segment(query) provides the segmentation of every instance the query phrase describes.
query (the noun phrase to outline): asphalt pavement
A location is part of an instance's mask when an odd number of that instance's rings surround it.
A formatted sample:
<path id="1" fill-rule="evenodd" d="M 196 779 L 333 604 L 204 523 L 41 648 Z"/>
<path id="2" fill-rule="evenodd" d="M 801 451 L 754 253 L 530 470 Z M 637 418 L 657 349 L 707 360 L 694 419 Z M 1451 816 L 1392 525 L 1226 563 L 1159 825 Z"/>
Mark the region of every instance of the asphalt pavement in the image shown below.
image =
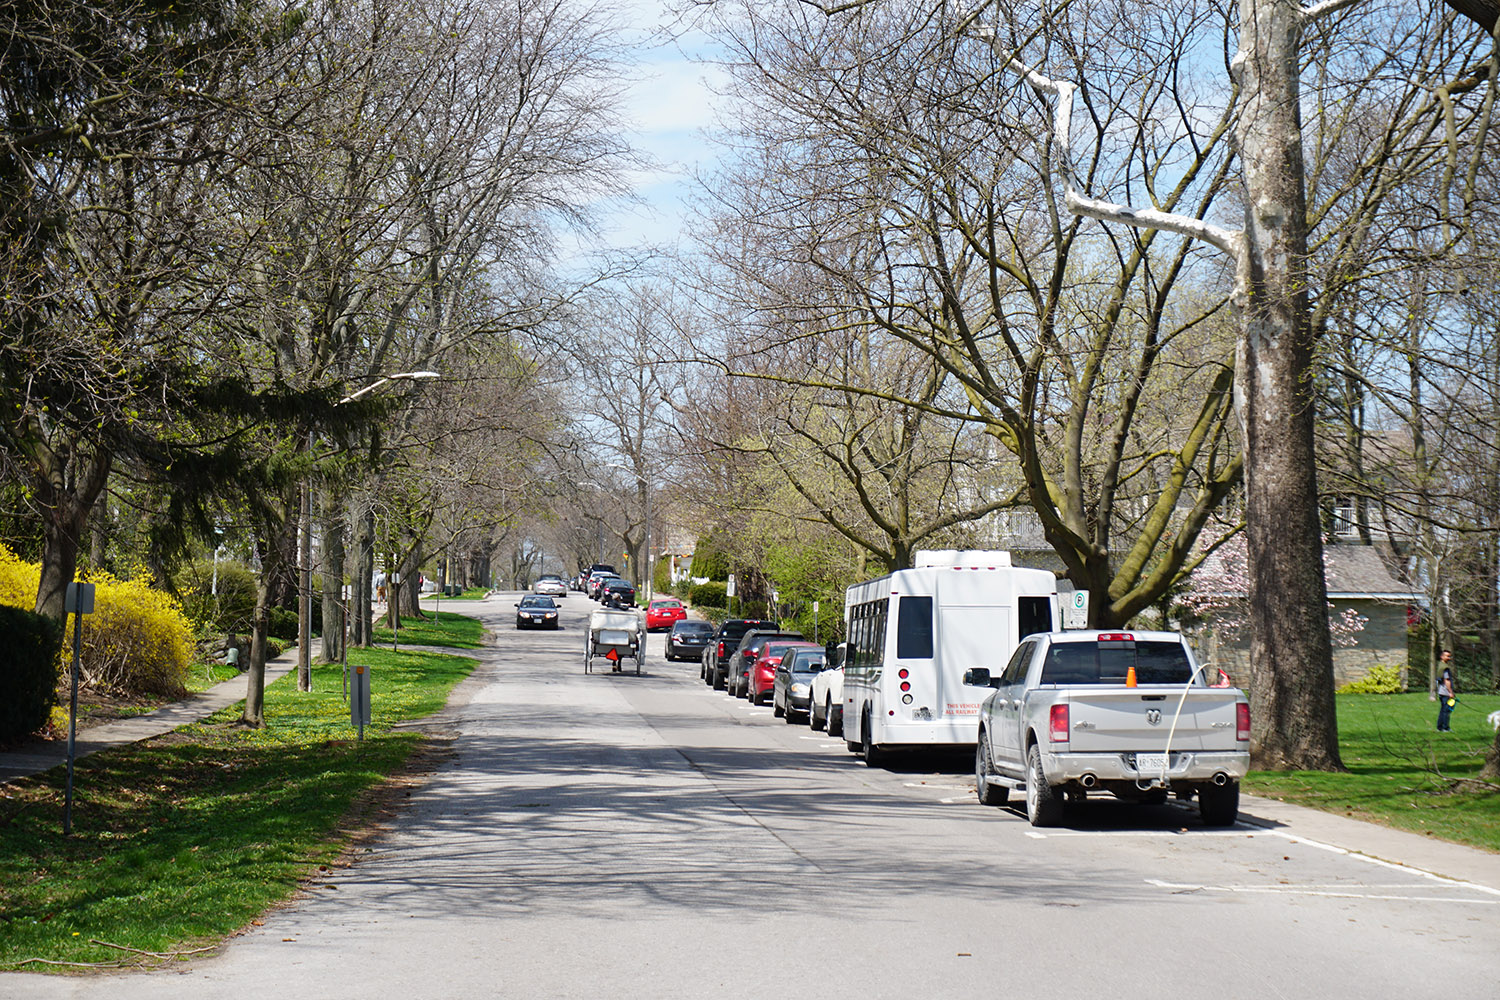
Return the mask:
<path id="1" fill-rule="evenodd" d="M 72 978 L 26 974 L 0 975 L 0 997 L 158 999 L 268 994 L 283 1000 L 337 997 L 783 997 L 790 992 L 859 997 L 1254 997 L 1279 996 L 1494 998 L 1499 979 L 1500 856 L 1248 796 L 1235 828 L 1207 830 L 1190 809 L 1098 802 L 1059 829 L 1032 830 L 1018 810 L 979 807 L 963 765 L 916 759 L 872 770 L 836 741 L 706 688 L 692 663 L 664 663 L 656 636 L 643 675 L 582 672 L 583 624 L 592 602 L 569 596 L 560 633 L 513 631 L 513 594 L 471 605 L 500 638 L 426 729 L 451 738 L 453 753 L 354 863 L 310 882 L 296 900 L 231 940 L 221 952 L 161 972 Z"/>

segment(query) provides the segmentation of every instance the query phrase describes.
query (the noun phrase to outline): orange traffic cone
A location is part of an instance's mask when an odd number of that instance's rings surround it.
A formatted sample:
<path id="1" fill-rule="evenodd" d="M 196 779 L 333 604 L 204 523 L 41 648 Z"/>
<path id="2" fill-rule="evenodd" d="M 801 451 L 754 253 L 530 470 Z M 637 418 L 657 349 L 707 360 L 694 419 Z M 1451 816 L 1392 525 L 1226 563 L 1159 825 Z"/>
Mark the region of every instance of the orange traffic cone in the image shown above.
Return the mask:
<path id="1" fill-rule="evenodd" d="M 1127 687 L 1137 687 L 1137 679 L 1135 667 L 1132 665 L 1128 667 L 1125 683 Z"/>

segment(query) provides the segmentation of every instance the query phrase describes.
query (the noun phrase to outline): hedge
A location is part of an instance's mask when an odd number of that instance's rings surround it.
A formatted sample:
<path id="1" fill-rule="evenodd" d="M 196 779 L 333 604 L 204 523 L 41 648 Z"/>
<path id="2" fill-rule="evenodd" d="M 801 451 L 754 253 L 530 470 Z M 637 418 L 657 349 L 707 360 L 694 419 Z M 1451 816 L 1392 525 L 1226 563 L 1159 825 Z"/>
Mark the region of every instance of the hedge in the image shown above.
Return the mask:
<path id="1" fill-rule="evenodd" d="M 62 631 L 55 620 L 18 608 L 0 605 L 0 633 L 6 637 L 6 666 L 0 670 L 0 741 L 18 740 L 35 732 L 45 724 L 55 700 L 57 685 L 57 661 Z"/>

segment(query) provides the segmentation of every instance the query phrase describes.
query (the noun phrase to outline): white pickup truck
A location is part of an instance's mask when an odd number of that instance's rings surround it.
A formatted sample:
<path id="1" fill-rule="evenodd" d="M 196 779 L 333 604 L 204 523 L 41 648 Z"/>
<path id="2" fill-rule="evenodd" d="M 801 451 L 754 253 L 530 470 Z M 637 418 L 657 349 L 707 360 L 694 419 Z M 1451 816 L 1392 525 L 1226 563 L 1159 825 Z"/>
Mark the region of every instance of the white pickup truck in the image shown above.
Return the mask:
<path id="1" fill-rule="evenodd" d="M 1215 671 L 1219 684 L 1211 685 L 1180 635 L 1167 632 L 1074 631 L 1026 636 L 999 677 L 982 667 L 967 672 L 964 682 L 996 689 L 980 707 L 976 754 L 977 793 L 982 804 L 1004 805 L 1011 789 L 1025 789 L 1027 817 L 1034 826 L 1056 825 L 1066 802 L 1082 801 L 1092 791 L 1106 791 L 1132 801 L 1163 802 L 1171 790 L 1183 798 L 1196 794 L 1203 823 L 1210 826 L 1230 826 L 1238 815 L 1239 783 L 1249 768 L 1250 711 L 1246 696 Z"/>

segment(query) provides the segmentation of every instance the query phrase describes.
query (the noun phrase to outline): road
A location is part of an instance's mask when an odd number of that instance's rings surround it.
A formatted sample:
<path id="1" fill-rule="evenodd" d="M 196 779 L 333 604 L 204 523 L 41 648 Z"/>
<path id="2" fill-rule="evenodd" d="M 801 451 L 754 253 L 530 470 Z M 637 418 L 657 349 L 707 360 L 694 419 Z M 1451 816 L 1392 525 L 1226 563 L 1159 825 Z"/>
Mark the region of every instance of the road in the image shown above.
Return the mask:
<path id="1" fill-rule="evenodd" d="M 1019 811 L 979 807 L 962 761 L 914 760 L 892 769 L 867 769 L 844 745 L 705 687 L 693 663 L 667 664 L 654 637 L 645 675 L 584 674 L 580 664 L 587 599 L 574 595 L 559 633 L 516 633 L 511 597 L 476 605 L 500 639 L 434 726 L 456 733 L 454 756 L 426 782 L 375 845 L 216 955 L 169 972 L 81 980 L 16 974 L 0 977 L 0 996 L 126 1000 L 266 995 L 278 1000 L 403 997 L 834 998 L 1313 997 L 1492 998 L 1500 993 L 1500 882 L 1461 881 L 1347 852 L 1290 827 L 1205 830 L 1190 810 L 1091 803 L 1080 823 L 1034 832 Z"/>

